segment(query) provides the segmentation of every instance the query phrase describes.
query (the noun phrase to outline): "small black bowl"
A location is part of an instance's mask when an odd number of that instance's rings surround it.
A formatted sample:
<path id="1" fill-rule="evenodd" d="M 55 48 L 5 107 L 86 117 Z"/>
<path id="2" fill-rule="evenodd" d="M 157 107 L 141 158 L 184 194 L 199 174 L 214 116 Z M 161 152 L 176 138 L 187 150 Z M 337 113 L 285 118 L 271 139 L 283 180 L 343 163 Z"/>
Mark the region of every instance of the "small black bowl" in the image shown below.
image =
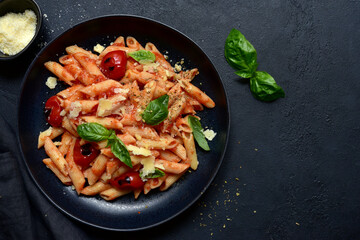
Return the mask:
<path id="1" fill-rule="evenodd" d="M 3 16 L 8 13 L 24 13 L 26 9 L 27 10 L 32 10 L 35 14 L 37 18 L 37 22 L 36 26 L 35 35 L 25 48 L 18 53 L 14 55 L 9 55 L 5 54 L 0 51 L 0 61 L 5 60 L 11 60 L 16 58 L 19 56 L 28 49 L 28 48 L 32 43 L 37 36 L 42 24 L 42 16 L 41 11 L 38 5 L 35 1 L 31 0 L 2 0 L 4 1 L 0 1 L 0 16 Z"/>

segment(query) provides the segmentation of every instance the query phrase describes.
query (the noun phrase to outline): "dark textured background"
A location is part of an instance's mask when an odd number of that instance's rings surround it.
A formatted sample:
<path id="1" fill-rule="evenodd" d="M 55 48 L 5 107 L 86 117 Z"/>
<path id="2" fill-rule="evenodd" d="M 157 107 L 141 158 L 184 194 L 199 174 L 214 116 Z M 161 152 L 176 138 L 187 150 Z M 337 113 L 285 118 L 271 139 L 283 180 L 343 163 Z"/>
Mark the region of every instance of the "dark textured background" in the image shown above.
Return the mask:
<path id="1" fill-rule="evenodd" d="M 0 238 L 9 239 L 47 239 L 102 239 L 108 237 L 139 239 L 149 238 L 168 239 L 360 239 L 360 157 L 360 107 L 360 70 L 358 62 L 360 51 L 360 0 L 322 1 L 273 0 L 269 1 L 185 1 L 179 0 L 167 3 L 163 1 L 73 1 L 37 0 L 44 14 L 43 27 L 37 40 L 24 56 L 12 62 L 0 62 L 0 123 L 2 127 L 0 141 L 0 230 Z M 91 228 L 70 219 L 53 207 L 39 192 L 30 179 L 21 160 L 15 161 L 18 152 L 9 136 L 15 139 L 16 125 L 16 102 L 19 95 L 21 82 L 27 68 L 37 52 L 51 40 L 72 26 L 87 19 L 108 14 L 133 14 L 157 20 L 177 29 L 195 41 L 212 60 L 223 81 L 229 97 L 231 112 L 231 131 L 228 148 L 222 167 L 211 186 L 196 204 L 179 216 L 167 223 L 149 230 L 133 233 L 113 233 Z M 236 76 L 226 62 L 223 55 L 224 42 L 231 28 L 238 28 L 257 49 L 260 70 L 269 72 L 286 91 L 286 98 L 270 103 L 259 102 L 252 97 L 247 83 Z M 11 184 L 18 186 L 16 191 L 12 191 Z M 9 205 L 7 197 L 14 203 Z M 20 218 L 25 224 L 18 224 Z"/>

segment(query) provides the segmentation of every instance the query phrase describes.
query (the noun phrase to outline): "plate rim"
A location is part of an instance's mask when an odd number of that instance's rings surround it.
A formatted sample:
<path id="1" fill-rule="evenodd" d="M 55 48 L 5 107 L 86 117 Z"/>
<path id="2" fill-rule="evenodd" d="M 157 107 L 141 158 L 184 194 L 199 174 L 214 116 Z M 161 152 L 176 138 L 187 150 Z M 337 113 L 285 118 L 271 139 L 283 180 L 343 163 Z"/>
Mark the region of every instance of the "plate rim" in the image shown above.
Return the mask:
<path id="1" fill-rule="evenodd" d="M 162 224 L 180 215 L 192 206 L 203 195 L 215 178 L 223 162 L 224 156 L 225 156 L 228 144 L 230 132 L 230 124 L 231 120 L 230 111 L 230 107 L 228 95 L 222 79 L 217 69 L 209 57 L 203 49 L 187 35 L 168 25 L 159 21 L 146 17 L 129 14 L 111 14 L 109 15 L 103 15 L 88 19 L 85 20 L 78 23 L 59 34 L 53 39 L 42 49 L 37 54 L 27 69 L 22 81 L 18 100 L 17 113 L 17 142 L 19 146 L 22 161 L 25 163 L 27 172 L 32 180 L 43 195 L 59 210 L 66 215 L 86 225 L 105 230 L 121 232 L 130 232 L 148 229 Z M 100 19 L 108 18 L 110 17 L 133 18 L 149 21 L 155 23 L 172 30 L 186 38 L 202 51 L 215 70 L 220 80 L 220 83 L 224 92 L 226 104 L 226 110 L 228 118 L 224 148 L 222 152 L 216 168 L 208 182 L 197 196 L 184 207 L 176 213 L 169 216 L 161 221 L 143 227 L 129 228 L 118 228 L 106 227 L 92 223 L 73 215 L 65 210 L 50 198 L 35 179 L 26 160 L 22 147 L 20 136 L 20 105 L 23 94 L 26 81 L 35 63 L 46 49 L 66 33 L 79 26 L 92 21 L 96 21 Z"/>

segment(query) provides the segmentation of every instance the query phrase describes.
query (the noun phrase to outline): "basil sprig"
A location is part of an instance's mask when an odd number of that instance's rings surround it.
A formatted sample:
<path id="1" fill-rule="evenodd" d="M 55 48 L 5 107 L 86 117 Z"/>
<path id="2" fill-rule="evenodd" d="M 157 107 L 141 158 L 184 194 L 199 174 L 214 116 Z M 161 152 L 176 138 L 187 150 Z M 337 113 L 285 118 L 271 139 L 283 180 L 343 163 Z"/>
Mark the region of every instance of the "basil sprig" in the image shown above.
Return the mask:
<path id="1" fill-rule="evenodd" d="M 130 52 L 127 54 L 135 60 L 142 64 L 144 64 L 151 63 L 155 61 L 155 56 L 152 52 L 144 50 L 137 50 L 139 51 Z"/>
<path id="2" fill-rule="evenodd" d="M 157 169 L 156 168 L 154 173 L 152 173 L 148 174 L 144 176 L 143 177 L 143 173 L 144 172 L 140 171 L 139 175 L 142 179 L 157 178 L 162 177 L 166 174 L 161 170 Z"/>
<path id="3" fill-rule="evenodd" d="M 238 70 L 234 73 L 243 78 L 250 78 L 250 89 L 254 97 L 260 100 L 265 101 L 273 101 L 281 97 L 285 97 L 285 93 L 283 90 L 268 73 L 264 72 L 260 72 L 256 71 L 258 66 L 257 59 L 257 53 L 255 49 L 249 41 L 245 37 L 241 32 L 235 29 L 232 29 L 226 40 L 225 45 L 225 57 L 230 66 Z"/>
<path id="4" fill-rule="evenodd" d="M 168 113 L 168 108 L 169 96 L 165 94 L 165 95 L 162 96 L 150 102 L 142 114 L 142 118 L 145 122 L 146 123 L 150 125 L 157 125 L 167 118 L 169 111 Z"/>
<path id="5" fill-rule="evenodd" d="M 196 117 L 192 116 L 188 116 L 188 121 L 193 133 L 193 135 L 196 141 L 201 148 L 207 151 L 211 150 L 210 149 L 203 133 L 203 129 L 200 122 Z"/>
<path id="6" fill-rule="evenodd" d="M 79 136 L 85 140 L 93 142 L 97 142 L 105 140 L 109 140 L 107 146 L 110 146 L 112 153 L 119 159 L 128 166 L 132 168 L 132 165 L 130 155 L 124 144 L 116 135 L 114 130 L 109 130 L 100 124 L 96 123 L 85 123 L 78 126 L 77 129 Z"/>

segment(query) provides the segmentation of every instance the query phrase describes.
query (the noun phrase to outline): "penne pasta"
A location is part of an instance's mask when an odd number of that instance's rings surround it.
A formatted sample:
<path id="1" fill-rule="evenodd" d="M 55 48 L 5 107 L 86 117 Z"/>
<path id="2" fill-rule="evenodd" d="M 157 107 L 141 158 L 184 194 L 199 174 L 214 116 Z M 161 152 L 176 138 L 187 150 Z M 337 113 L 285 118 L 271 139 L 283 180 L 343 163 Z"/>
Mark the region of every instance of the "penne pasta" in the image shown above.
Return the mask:
<path id="1" fill-rule="evenodd" d="M 53 139 L 61 135 L 64 131 L 64 129 L 62 128 L 57 128 L 49 127 L 46 131 L 42 132 L 40 132 L 38 139 L 38 148 L 42 148 L 40 147 L 44 146 L 45 140 L 48 136 L 51 139 Z"/>
<path id="2" fill-rule="evenodd" d="M 109 189 L 113 187 L 109 184 L 104 183 L 100 181 L 99 181 L 94 184 L 90 186 L 85 187 L 81 192 L 83 194 L 89 196 L 93 196 L 99 194 L 104 191 Z"/>
<path id="3" fill-rule="evenodd" d="M 74 160 L 73 156 L 74 150 L 75 142 L 74 140 L 70 147 L 67 154 L 66 155 L 66 160 L 69 166 L 69 175 L 78 194 L 79 195 L 84 187 L 85 183 L 85 178 L 83 173 L 75 163 Z"/>
<path id="4" fill-rule="evenodd" d="M 66 176 L 60 172 L 60 171 L 55 164 L 50 158 L 45 158 L 47 159 L 43 159 L 43 163 L 54 173 L 63 184 L 67 185 L 71 185 L 72 183 L 70 177 Z"/>
<path id="5" fill-rule="evenodd" d="M 44 165 L 49 168 L 64 185 L 73 185 L 78 195 L 94 196 L 98 195 L 106 201 L 110 201 L 132 192 L 137 200 L 142 195 L 153 194 L 152 189 L 166 190 L 181 178 L 190 168 L 194 170 L 200 167 L 196 151 L 194 133 L 189 123 L 189 115 L 196 117 L 197 112 L 207 108 L 215 107 L 214 101 L 196 86 L 191 83 L 199 72 L 197 68 L 181 71 L 178 66 L 173 67 L 162 52 L 150 41 L 143 46 L 133 37 L 120 36 L 111 44 L 102 49 L 94 48 L 98 55 L 76 45 L 66 47 L 66 54 L 60 57 L 58 62 L 52 61 L 45 62 L 44 66 L 53 74 L 69 86 L 46 102 L 47 120 L 51 127 L 38 135 L 38 148 L 43 147 L 48 157 L 42 160 Z M 54 142 L 56 138 L 61 140 Z"/>
<path id="6" fill-rule="evenodd" d="M 57 167 L 61 173 L 65 176 L 68 176 L 68 164 L 63 157 L 63 156 L 61 153 L 50 138 L 48 137 L 45 138 L 44 147 L 45 151 Z"/>
<path id="7" fill-rule="evenodd" d="M 209 97 L 203 92 L 198 88 L 189 82 L 182 80 L 180 80 L 180 84 L 181 86 L 189 95 L 193 97 L 197 100 L 204 105 L 209 108 L 211 108 L 215 107 L 215 104 L 211 98 Z"/>
<path id="8" fill-rule="evenodd" d="M 58 63 L 50 61 L 44 64 L 47 69 L 55 75 L 61 80 L 68 84 L 68 85 L 72 86 L 75 79 L 65 68 Z"/>

